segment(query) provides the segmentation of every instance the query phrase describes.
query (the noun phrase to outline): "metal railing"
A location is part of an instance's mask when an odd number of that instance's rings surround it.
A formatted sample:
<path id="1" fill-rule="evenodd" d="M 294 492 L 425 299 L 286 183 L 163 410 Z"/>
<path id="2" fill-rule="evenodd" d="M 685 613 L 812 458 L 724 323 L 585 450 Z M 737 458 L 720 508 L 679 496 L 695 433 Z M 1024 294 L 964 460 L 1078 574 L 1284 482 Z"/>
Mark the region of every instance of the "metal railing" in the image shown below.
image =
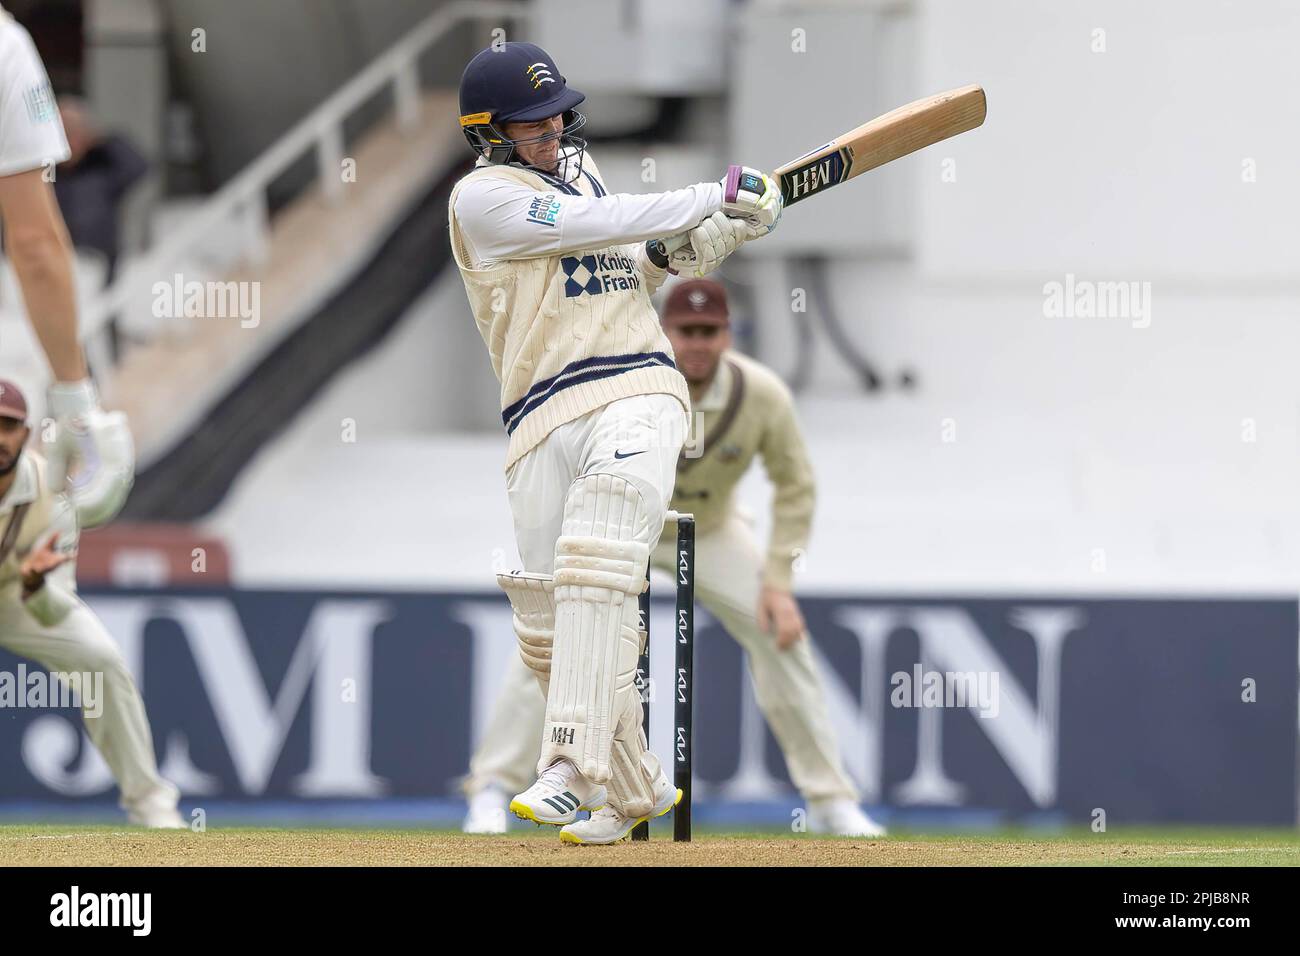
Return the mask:
<path id="1" fill-rule="evenodd" d="M 518 0 L 460 0 L 438 9 L 308 114 L 233 179 L 213 194 L 178 228 L 125 269 L 117 280 L 87 307 L 80 320 L 80 332 L 88 350 L 113 317 L 121 313 L 142 290 L 171 274 L 177 265 L 201 253 L 205 245 L 234 225 L 241 259 L 256 265 L 266 262 L 269 215 L 267 191 L 271 183 L 310 150 L 316 155 L 317 177 L 327 201 L 337 204 L 343 196 L 343 180 L 337 173 L 345 157 L 344 123 L 365 103 L 391 85 L 397 127 L 408 131 L 418 123 L 420 110 L 420 58 L 463 21 L 498 19 L 517 22 L 527 17 L 529 5 Z M 101 374 L 108 374 L 108 364 L 98 363 Z"/>

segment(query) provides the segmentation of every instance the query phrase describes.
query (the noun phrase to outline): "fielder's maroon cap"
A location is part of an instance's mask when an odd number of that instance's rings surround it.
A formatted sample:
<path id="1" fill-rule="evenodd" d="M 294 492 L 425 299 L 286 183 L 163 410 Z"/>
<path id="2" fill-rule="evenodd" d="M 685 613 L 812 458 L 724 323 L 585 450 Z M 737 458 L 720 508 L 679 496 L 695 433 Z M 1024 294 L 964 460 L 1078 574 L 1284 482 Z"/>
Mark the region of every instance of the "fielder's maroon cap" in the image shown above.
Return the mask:
<path id="1" fill-rule="evenodd" d="M 667 297 L 661 321 L 663 325 L 672 322 L 683 324 L 704 324 L 729 325 L 729 311 L 725 287 L 719 282 L 709 279 L 690 279 L 676 283 Z"/>
<path id="2" fill-rule="evenodd" d="M 0 417 L 12 418 L 25 423 L 28 415 L 28 408 L 25 398 L 17 385 L 7 380 L 0 380 Z"/>

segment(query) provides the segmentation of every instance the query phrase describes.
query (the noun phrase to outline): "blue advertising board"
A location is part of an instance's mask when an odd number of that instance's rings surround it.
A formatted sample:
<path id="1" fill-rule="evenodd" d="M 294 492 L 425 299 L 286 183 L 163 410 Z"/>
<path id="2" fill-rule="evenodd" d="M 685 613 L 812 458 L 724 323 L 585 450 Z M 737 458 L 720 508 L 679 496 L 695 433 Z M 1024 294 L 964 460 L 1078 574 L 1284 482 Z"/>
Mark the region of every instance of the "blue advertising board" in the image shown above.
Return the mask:
<path id="1" fill-rule="evenodd" d="M 1109 821 L 1290 825 L 1296 821 L 1297 609 L 1295 600 L 888 598 L 804 597 L 802 601 L 846 766 L 868 803 L 898 807 L 991 809 L 1015 816 L 1049 811 L 1079 823 L 1103 809 Z M 85 595 L 119 643 L 144 693 L 163 772 L 180 785 L 187 799 L 291 800 L 453 796 L 514 644 L 508 603 L 497 593 L 358 593 L 221 590 L 103 590 Z M 703 612 L 697 620 L 696 794 L 701 800 L 796 800 L 776 743 L 762 725 L 738 646 Z M 82 733 L 75 710 L 0 708 L 0 800 L 68 800 L 110 795 L 114 782 Z M 669 668 L 670 605 L 655 605 L 651 626 L 665 650 L 656 659 Z M 651 742 L 667 753 L 667 730 L 656 722 Z M 0 651 L 0 672 L 17 670 L 20 661 Z"/>

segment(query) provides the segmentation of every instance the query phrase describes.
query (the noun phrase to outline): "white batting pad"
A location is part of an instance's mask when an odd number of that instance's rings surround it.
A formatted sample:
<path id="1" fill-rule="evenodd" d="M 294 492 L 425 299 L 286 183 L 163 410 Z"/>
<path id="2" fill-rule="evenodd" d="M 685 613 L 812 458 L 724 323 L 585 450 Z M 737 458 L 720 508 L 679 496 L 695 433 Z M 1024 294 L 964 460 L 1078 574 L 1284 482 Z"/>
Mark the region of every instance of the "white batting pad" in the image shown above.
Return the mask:
<path id="1" fill-rule="evenodd" d="M 611 746 L 611 778 L 609 786 L 609 804 L 626 817 L 638 817 L 648 815 L 655 803 L 655 783 L 661 772 L 660 760 L 649 748 L 642 722 L 642 707 L 638 695 L 633 694 L 628 697 L 620 716 L 618 732 Z"/>
<path id="2" fill-rule="evenodd" d="M 645 501 L 635 486 L 617 475 L 599 474 L 579 477 L 567 495 L 561 536 L 557 541 L 554 577 L 556 620 L 551 676 L 539 771 L 561 757 L 571 760 L 590 782 L 605 783 L 611 780 L 610 748 L 628 697 L 636 698 L 634 679 L 641 640 L 637 598 L 644 585 L 651 532 Z"/>
<path id="3" fill-rule="evenodd" d="M 554 583 L 551 575 L 532 572 L 517 571 L 497 574 L 497 582 L 510 599 L 513 611 L 513 621 L 522 659 L 537 677 L 544 693 L 548 692 L 555 621 Z"/>

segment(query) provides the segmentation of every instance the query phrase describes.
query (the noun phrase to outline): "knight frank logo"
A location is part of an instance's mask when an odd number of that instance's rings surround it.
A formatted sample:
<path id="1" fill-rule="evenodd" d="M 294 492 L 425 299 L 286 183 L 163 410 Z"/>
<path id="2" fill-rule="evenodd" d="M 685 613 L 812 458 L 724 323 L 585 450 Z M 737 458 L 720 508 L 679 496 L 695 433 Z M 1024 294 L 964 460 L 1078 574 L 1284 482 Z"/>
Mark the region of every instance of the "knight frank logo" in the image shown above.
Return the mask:
<path id="1" fill-rule="evenodd" d="M 612 291 L 629 291 L 641 288 L 640 277 L 632 258 L 620 253 L 597 253 L 577 257 L 571 256 L 561 257 L 561 267 L 566 277 L 565 286 L 565 297 L 576 297 L 585 294 L 594 295 Z"/>

